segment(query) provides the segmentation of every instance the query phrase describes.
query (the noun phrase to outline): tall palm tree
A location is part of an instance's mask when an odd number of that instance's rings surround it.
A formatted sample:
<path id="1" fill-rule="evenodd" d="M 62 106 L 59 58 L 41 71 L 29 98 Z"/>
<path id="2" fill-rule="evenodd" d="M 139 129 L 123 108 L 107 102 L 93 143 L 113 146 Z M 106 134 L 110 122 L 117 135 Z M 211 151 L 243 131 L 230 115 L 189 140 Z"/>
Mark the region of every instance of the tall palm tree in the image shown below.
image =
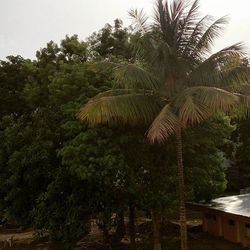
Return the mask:
<path id="1" fill-rule="evenodd" d="M 147 136 L 150 142 L 163 142 L 173 133 L 176 137 L 177 161 L 178 168 L 181 245 L 181 250 L 187 250 L 187 238 L 186 217 L 184 193 L 185 189 L 182 144 L 182 131 L 187 125 L 199 123 L 219 111 L 228 111 L 237 104 L 247 99 L 237 93 L 241 86 L 249 82 L 249 69 L 243 66 L 242 61 L 244 55 L 242 43 L 238 43 L 223 49 L 213 54 L 211 52 L 213 42 L 220 34 L 227 21 L 226 17 L 215 20 L 209 14 L 203 17 L 199 16 L 199 0 L 190 1 L 180 0 L 156 1 L 154 20 L 150 22 L 146 15 L 141 11 L 131 10 L 130 15 L 133 19 L 134 30 L 139 38 L 135 46 L 137 54 L 137 61 L 132 64 L 101 63 L 98 67 L 112 68 L 117 81 L 112 90 L 99 94 L 82 107 L 79 113 L 79 118 L 87 121 L 91 124 L 106 123 L 117 124 L 122 123 L 137 124 L 148 124 Z"/>

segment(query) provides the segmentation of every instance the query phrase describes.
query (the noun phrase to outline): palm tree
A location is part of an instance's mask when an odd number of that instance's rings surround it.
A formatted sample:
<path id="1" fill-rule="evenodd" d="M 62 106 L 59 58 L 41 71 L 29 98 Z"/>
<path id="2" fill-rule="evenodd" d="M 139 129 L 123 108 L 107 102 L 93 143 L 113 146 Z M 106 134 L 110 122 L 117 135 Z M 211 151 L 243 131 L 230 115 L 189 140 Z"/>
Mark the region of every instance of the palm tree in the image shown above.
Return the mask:
<path id="1" fill-rule="evenodd" d="M 211 50 L 214 41 L 220 34 L 227 21 L 227 17 L 223 17 L 217 20 L 208 15 L 201 17 L 199 13 L 199 0 L 191 2 L 182 0 L 156 1 L 154 20 L 150 22 L 146 15 L 141 11 L 131 10 L 130 15 L 133 19 L 134 30 L 139 37 L 135 47 L 137 54 L 137 58 L 134 64 L 99 63 L 99 67 L 112 68 L 117 81 L 112 90 L 99 94 L 82 107 L 79 113 L 79 118 L 87 121 L 91 124 L 105 123 L 114 124 L 127 123 L 132 124 L 148 124 L 147 137 L 151 143 L 164 141 L 173 133 L 176 137 L 177 160 L 179 183 L 179 198 L 181 245 L 181 250 L 187 250 L 187 236 L 186 217 L 184 193 L 185 189 L 182 144 L 182 130 L 189 125 L 200 123 L 217 112 L 221 111 L 226 112 L 239 103 L 247 99 L 237 93 L 243 83 L 247 84 L 249 80 L 249 69 L 243 66 L 242 61 L 244 55 L 243 46 L 240 42 L 212 54 Z M 159 243 L 155 250 L 160 248 Z"/>

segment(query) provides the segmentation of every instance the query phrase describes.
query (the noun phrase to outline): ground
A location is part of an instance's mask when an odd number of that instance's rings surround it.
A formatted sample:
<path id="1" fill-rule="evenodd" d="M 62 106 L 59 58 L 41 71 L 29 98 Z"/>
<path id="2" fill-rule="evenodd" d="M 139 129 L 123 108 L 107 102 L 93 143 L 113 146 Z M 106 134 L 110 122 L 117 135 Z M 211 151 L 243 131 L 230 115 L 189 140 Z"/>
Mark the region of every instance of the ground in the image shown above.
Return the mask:
<path id="1" fill-rule="evenodd" d="M 60 247 L 53 245 L 45 239 L 38 241 L 33 239 L 33 235 L 34 231 L 31 229 L 20 232 L 16 230 L 8 230 L 0 229 L 0 249 L 23 250 L 62 250 L 62 247 Z M 217 238 L 202 232 L 200 227 L 196 225 L 199 224 L 199 220 L 193 220 L 189 222 L 195 226 L 189 230 L 189 250 L 243 250 L 244 248 L 239 244 L 234 244 L 226 241 L 221 238 Z M 91 232 L 89 236 L 84 238 L 80 241 L 78 243 L 74 250 L 110 250 L 103 245 L 102 235 L 93 222 Z M 178 235 L 178 226 L 168 222 L 164 224 L 162 232 L 162 250 L 180 250 L 180 245 Z M 141 223 L 138 227 L 139 234 L 138 235 L 138 242 L 139 250 L 153 250 L 152 241 L 152 236 L 150 230 L 151 226 L 147 223 Z M 116 250 L 129 250 L 129 239 L 123 239 L 123 246 L 118 247 Z M 7 240 L 11 238 L 13 235 L 13 247 L 11 248 L 7 246 Z"/>
<path id="2" fill-rule="evenodd" d="M 192 250 L 243 250 L 243 247 L 237 244 L 233 244 L 226 241 L 222 239 L 213 237 L 207 234 L 199 232 L 200 233 L 190 234 L 189 237 L 189 249 Z M 0 236 L 1 246 L 0 244 L 0 249 L 26 250 L 53 250 L 57 249 L 60 250 L 60 248 L 53 246 L 47 242 L 40 243 L 32 240 L 33 231 L 26 231 L 28 232 L 14 234 L 14 245 L 12 248 L 6 247 L 4 248 L 3 242 L 12 235 L 3 233 Z M 91 239 L 85 239 L 79 243 L 75 250 L 104 250 L 108 249 L 102 245 L 101 241 L 96 238 L 95 240 Z M 163 237 L 163 250 L 179 250 L 179 244 L 178 237 L 170 236 L 172 237 Z M 152 243 L 150 240 L 146 240 L 140 247 L 141 250 L 152 250 Z M 124 249 L 128 249 L 126 246 Z"/>

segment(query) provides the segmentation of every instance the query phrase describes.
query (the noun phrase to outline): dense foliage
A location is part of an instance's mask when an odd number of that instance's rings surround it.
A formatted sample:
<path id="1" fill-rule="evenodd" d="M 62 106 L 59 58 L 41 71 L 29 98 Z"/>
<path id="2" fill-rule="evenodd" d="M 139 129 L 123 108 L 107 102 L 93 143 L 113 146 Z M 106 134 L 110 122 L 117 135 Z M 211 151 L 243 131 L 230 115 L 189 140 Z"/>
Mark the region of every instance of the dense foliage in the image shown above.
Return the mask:
<path id="1" fill-rule="evenodd" d="M 113 26 L 107 25 L 100 31 L 92 35 L 87 42 L 80 41 L 76 35 L 62 39 L 60 46 L 50 41 L 45 48 L 38 50 L 36 60 L 25 59 L 19 56 L 11 56 L 0 62 L 0 215 L 10 222 L 22 227 L 32 226 L 36 228 L 38 233 L 49 232 L 51 239 L 61 242 L 64 248 L 68 248 L 90 231 L 90 220 L 95 220 L 104 233 L 107 244 L 112 244 L 109 228 L 116 227 L 116 239 L 120 239 L 124 233 L 122 222 L 127 214 L 135 210 L 146 214 L 157 207 L 163 216 L 168 216 L 176 205 L 177 175 L 174 138 L 164 145 L 149 145 L 144 136 L 145 128 L 124 126 L 114 128 L 109 126 L 88 127 L 85 123 L 77 119 L 76 115 L 81 105 L 97 94 L 111 88 L 114 80 L 109 72 L 96 72 L 92 66 L 94 62 L 104 59 L 116 61 L 133 61 L 135 57 L 133 46 L 133 36 L 128 29 L 123 28 L 121 21 L 116 20 Z M 223 150 L 230 142 L 230 137 L 235 127 L 231 125 L 228 117 L 221 115 L 195 127 L 186 130 L 184 134 L 184 155 L 187 178 L 187 197 L 191 200 L 208 200 L 221 194 L 226 188 L 225 168 L 223 164 L 225 157 Z M 242 161 L 247 159 L 240 157 L 240 149 L 236 154 Z M 133 224 L 129 232 L 133 232 Z"/>

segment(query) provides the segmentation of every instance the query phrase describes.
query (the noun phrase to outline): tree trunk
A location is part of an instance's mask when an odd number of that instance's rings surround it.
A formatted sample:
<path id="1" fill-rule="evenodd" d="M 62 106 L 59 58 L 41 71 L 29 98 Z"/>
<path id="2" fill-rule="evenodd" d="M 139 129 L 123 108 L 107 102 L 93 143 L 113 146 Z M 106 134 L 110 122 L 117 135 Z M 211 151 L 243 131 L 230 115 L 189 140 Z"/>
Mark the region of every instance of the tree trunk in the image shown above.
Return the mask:
<path id="1" fill-rule="evenodd" d="M 104 224 L 102 228 L 104 238 L 104 242 L 105 242 L 109 249 L 110 250 L 112 250 L 112 243 L 111 241 L 109 232 L 105 224 Z"/>
<path id="2" fill-rule="evenodd" d="M 131 250 L 136 250 L 136 239 L 135 222 L 135 209 L 134 204 L 130 203 L 129 208 L 129 230 L 130 240 L 130 244 Z"/>
<path id="3" fill-rule="evenodd" d="M 116 232 L 117 238 L 121 240 L 124 237 L 125 233 L 125 227 L 124 214 L 123 210 L 119 211 L 117 213 L 117 225 Z"/>
<path id="4" fill-rule="evenodd" d="M 184 175 L 183 156 L 182 141 L 181 128 L 179 128 L 176 133 L 176 137 L 177 157 L 178 170 L 179 194 L 179 207 L 180 213 L 179 211 L 180 223 L 180 228 L 181 246 L 181 250 L 186 250 L 188 249 L 187 244 L 187 222 L 186 217 L 185 198 L 185 192 Z"/>
<path id="5" fill-rule="evenodd" d="M 159 212 L 155 209 L 153 209 L 152 211 L 151 209 L 152 223 L 153 229 L 154 245 L 154 250 L 161 250 L 161 234 L 160 230 L 161 226 L 161 220 Z"/>

